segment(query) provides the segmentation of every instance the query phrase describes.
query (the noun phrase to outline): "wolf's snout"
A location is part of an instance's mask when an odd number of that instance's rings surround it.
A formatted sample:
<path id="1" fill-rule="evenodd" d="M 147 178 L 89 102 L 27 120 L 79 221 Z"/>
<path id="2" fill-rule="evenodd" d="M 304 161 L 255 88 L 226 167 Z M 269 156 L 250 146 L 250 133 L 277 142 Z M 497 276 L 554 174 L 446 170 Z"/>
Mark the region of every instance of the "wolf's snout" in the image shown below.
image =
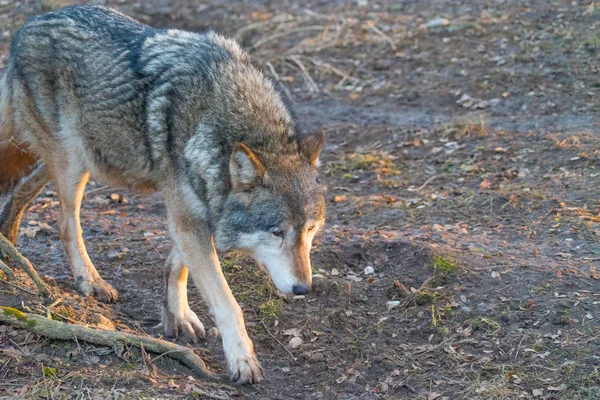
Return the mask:
<path id="1" fill-rule="evenodd" d="M 296 295 L 304 295 L 308 293 L 310 289 L 308 285 L 300 284 L 298 284 L 293 286 L 293 293 Z"/>

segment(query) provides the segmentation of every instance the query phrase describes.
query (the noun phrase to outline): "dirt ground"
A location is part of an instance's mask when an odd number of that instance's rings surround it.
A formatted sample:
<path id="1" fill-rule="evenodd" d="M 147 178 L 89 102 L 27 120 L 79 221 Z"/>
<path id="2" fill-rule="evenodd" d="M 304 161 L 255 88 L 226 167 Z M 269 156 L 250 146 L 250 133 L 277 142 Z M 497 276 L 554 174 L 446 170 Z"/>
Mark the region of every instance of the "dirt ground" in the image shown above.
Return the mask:
<path id="1" fill-rule="evenodd" d="M 281 296 L 252 262 L 234 255 L 222 255 L 223 267 L 246 318 L 249 332 L 266 373 L 265 382 L 251 387 L 231 387 L 193 377 L 191 371 L 164 357 L 152 362 L 133 348 L 123 352 L 84 343 L 51 341 L 8 326 L 0 326 L 0 397 L 27 399 L 247 398 L 265 399 L 600 399 L 600 122 L 600 2 L 487 0 L 311 1 L 141 1 L 111 0 L 103 2 L 151 25 L 200 31 L 210 28 L 238 39 L 274 77 L 285 85 L 305 131 L 323 130 L 328 138 L 322 156 L 322 179 L 327 188 L 328 224 L 313 246 L 314 290 L 302 300 Z M 58 201 L 50 185 L 32 205 L 24 219 L 19 248 L 63 297 L 63 302 L 45 310 L 28 280 L 0 284 L 1 303 L 61 320 L 96 324 L 100 313 L 121 329 L 158 336 L 162 295 L 162 269 L 170 249 L 162 199 L 157 195 L 142 195 L 92 182 L 83 204 L 82 219 L 89 252 L 102 276 L 119 290 L 120 301 L 109 306 L 75 294 L 71 275 L 57 233 Z M 60 7 L 65 0 L 0 0 L 0 51 L 5 64 L 11 36 L 26 17 Z M 198 351 L 212 368 L 223 373 L 224 360 L 220 340 L 209 337 Z M 207 327 L 214 326 L 193 287 L 190 302 Z M 304 340 L 299 348 L 287 348 L 294 335 Z"/>

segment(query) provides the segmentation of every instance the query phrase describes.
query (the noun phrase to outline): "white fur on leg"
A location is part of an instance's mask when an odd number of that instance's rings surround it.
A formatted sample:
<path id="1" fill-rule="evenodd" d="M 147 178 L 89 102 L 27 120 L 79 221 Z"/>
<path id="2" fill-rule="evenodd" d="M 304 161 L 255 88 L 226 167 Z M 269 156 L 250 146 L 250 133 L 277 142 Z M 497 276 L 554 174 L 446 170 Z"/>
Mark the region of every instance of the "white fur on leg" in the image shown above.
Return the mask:
<path id="1" fill-rule="evenodd" d="M 248 336 L 244 324 L 243 315 L 240 307 L 236 304 L 234 316 L 227 307 L 220 307 L 213 309 L 216 322 L 221 334 L 224 349 L 227 360 L 230 379 L 237 384 L 256 383 L 260 382 L 263 378 L 264 372 L 255 354 L 252 342 Z"/>
<path id="2" fill-rule="evenodd" d="M 85 247 L 80 222 L 80 206 L 88 176 L 88 172 L 79 172 L 84 170 L 83 165 L 77 165 L 72 162 L 57 176 L 55 182 L 57 187 L 60 203 L 60 212 L 59 227 L 61 239 L 69 260 L 78 290 L 84 294 L 94 296 L 100 301 L 111 302 L 117 300 L 118 294 L 113 287 L 102 279 L 93 265 Z"/>
<path id="3" fill-rule="evenodd" d="M 204 326 L 196 314 L 189 307 L 187 293 L 188 270 L 183 264 L 180 258 L 174 250 L 171 268 L 167 282 L 167 300 L 166 308 L 163 312 L 163 325 L 167 336 L 175 337 L 187 343 L 197 343 L 199 338 L 203 339 L 206 335 Z"/>
<path id="4" fill-rule="evenodd" d="M 253 346 L 247 334 L 241 309 L 234 298 L 221 270 L 216 252 L 207 229 L 205 238 L 197 233 L 203 228 L 197 224 L 195 230 L 191 232 L 178 226 L 174 222 L 174 211 L 181 212 L 181 207 L 174 210 L 173 204 L 168 204 L 170 215 L 169 228 L 174 241 L 176 251 L 181 255 L 183 263 L 187 265 L 196 285 L 201 292 L 214 317 L 215 322 L 220 332 L 227 361 L 231 380 L 239 384 L 260 382 L 263 378 L 263 371 L 255 355 Z"/>

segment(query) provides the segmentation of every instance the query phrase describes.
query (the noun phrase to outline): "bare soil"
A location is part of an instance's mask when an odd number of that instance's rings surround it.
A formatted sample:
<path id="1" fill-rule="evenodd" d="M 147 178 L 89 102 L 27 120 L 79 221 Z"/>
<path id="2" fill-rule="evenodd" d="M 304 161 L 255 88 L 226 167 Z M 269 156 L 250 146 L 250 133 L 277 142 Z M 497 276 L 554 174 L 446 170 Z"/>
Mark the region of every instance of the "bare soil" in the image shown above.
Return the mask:
<path id="1" fill-rule="evenodd" d="M 194 378 L 189 370 L 164 357 L 153 362 L 133 348 L 122 352 L 83 343 L 50 341 L 7 326 L 0 326 L 0 396 L 7 398 L 82 398 L 415 399 L 600 399 L 600 126 L 598 122 L 600 87 L 600 3 L 561 1 L 315 1 L 197 2 L 189 0 L 108 1 L 102 2 L 154 26 L 202 31 L 209 28 L 236 38 L 287 88 L 305 131 L 325 130 L 327 141 L 322 157 L 322 178 L 328 189 L 328 224 L 313 246 L 315 289 L 304 299 L 281 297 L 253 263 L 236 255 L 222 255 L 223 267 L 245 314 L 249 331 L 266 372 L 266 381 L 252 387 L 228 387 Z M 82 218 L 88 250 L 102 276 L 117 288 L 121 298 L 115 305 L 102 304 L 73 292 L 72 279 L 56 230 L 58 202 L 51 186 L 33 203 L 24 220 L 19 246 L 64 301 L 46 310 L 27 279 L 0 284 L 0 303 L 61 319 L 98 325 L 100 313 L 121 329 L 158 336 L 163 283 L 162 269 L 170 250 L 162 199 L 157 195 L 142 195 L 92 182 L 83 205 Z M 60 0 L 0 0 L 0 50 L 5 63 L 11 36 L 25 18 L 68 4 Z M 223 372 L 223 353 L 219 339 L 209 338 L 198 351 L 213 369 Z M 213 324 L 193 287 L 190 302 L 208 328 Z M 286 348 L 294 334 L 304 339 L 300 348 Z M 447 18 L 447 24 L 425 27 L 436 18 Z M 369 265 L 375 274 L 362 274 Z"/>

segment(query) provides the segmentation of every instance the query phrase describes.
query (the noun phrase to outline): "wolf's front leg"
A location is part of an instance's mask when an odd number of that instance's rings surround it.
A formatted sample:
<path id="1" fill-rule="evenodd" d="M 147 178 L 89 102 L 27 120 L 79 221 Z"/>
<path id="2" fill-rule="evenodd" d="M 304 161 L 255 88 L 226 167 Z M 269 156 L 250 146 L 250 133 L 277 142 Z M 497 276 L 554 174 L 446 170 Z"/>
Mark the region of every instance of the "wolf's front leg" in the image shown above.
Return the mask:
<path id="1" fill-rule="evenodd" d="M 183 262 L 188 268 L 196 285 L 199 289 L 213 316 L 221 335 L 231 380 L 239 384 L 260 382 L 263 378 L 263 370 L 254 352 L 253 345 L 247 334 L 241 309 L 232 294 L 222 272 L 207 224 L 203 221 L 193 217 L 193 213 L 186 213 L 183 208 L 167 206 L 169 210 L 169 223 L 175 249 L 181 256 Z"/>
<path id="2" fill-rule="evenodd" d="M 178 252 L 174 249 L 169 258 L 165 271 L 165 291 L 163 303 L 163 317 L 162 319 L 165 335 L 181 339 L 185 342 L 197 343 L 199 338 L 205 338 L 205 330 L 204 326 L 197 316 L 189 307 L 187 293 L 188 269 L 184 265 Z"/>

